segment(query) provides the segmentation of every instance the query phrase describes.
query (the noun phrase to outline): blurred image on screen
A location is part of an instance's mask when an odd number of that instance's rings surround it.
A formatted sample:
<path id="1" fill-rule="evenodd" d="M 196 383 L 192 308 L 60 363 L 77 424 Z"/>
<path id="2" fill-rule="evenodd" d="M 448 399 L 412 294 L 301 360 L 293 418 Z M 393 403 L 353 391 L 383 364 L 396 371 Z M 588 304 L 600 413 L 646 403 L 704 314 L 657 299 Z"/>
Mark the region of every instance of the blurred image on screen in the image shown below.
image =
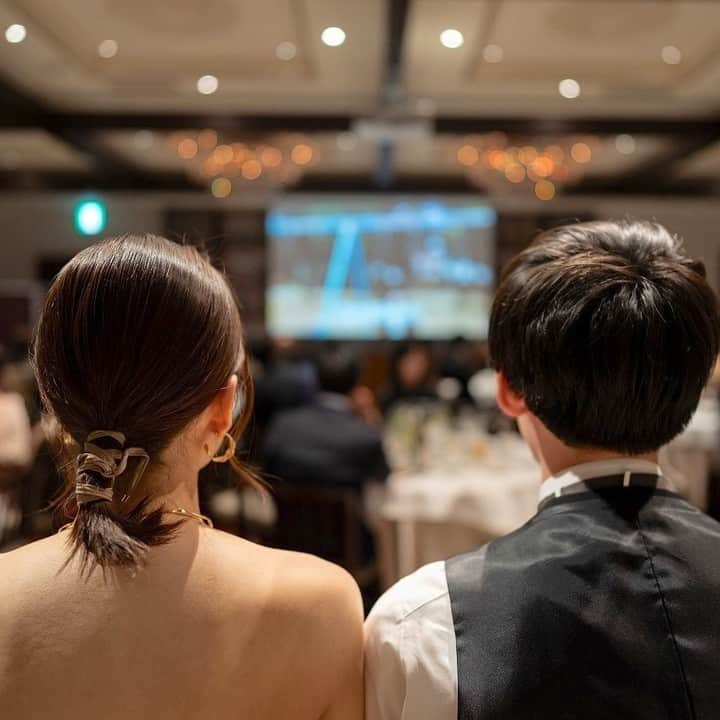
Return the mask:
<path id="1" fill-rule="evenodd" d="M 495 210 L 475 199 L 449 198 L 404 199 L 396 198 L 337 199 L 329 200 L 282 200 L 269 211 L 266 224 L 270 254 L 267 308 L 268 331 L 275 336 L 315 339 L 448 338 L 460 335 L 469 338 L 486 338 L 494 276 Z"/>

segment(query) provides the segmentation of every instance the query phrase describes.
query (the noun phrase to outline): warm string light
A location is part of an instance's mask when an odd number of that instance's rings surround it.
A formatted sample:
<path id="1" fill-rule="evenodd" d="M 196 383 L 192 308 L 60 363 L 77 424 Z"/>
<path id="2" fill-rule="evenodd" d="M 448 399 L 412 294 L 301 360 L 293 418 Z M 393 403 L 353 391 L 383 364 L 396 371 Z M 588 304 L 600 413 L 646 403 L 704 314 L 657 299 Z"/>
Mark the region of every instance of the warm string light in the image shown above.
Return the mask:
<path id="1" fill-rule="evenodd" d="M 599 142 L 595 137 L 569 139 L 544 146 L 533 143 L 510 145 L 506 136 L 502 133 L 495 132 L 487 135 L 467 137 L 456 151 L 457 162 L 464 168 L 470 180 L 482 186 L 497 175 L 513 185 L 530 187 L 538 199 L 548 201 L 556 196 L 559 186 L 580 179 L 586 166 L 593 161 L 594 148 Z M 619 143 L 626 148 L 632 141 L 624 137 Z"/>
<path id="2" fill-rule="evenodd" d="M 312 163 L 315 157 L 315 150 L 308 142 L 290 137 L 283 138 L 278 143 L 253 145 L 242 142 L 227 142 L 213 129 L 208 128 L 195 133 L 173 133 L 170 137 L 170 142 L 179 157 L 188 163 L 188 172 L 208 181 L 212 196 L 220 199 L 228 197 L 232 192 L 248 183 L 258 181 L 273 185 L 284 185 L 295 182 L 300 178 L 304 169 Z"/>

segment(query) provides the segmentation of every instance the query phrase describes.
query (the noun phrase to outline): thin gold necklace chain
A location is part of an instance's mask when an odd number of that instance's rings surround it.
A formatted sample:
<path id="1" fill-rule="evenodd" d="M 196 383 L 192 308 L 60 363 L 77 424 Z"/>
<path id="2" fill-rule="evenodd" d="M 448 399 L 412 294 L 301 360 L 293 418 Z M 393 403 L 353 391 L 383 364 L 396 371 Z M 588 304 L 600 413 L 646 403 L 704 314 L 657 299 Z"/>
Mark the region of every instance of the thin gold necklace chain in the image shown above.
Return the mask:
<path id="1" fill-rule="evenodd" d="M 211 529 L 215 526 L 212 521 L 208 516 L 198 513 L 193 512 L 181 507 L 178 507 L 164 512 L 170 514 L 175 514 L 182 517 L 195 519 L 203 525 Z M 58 531 L 58 533 L 70 528 L 74 524 L 71 522 L 62 526 Z"/>
<path id="2" fill-rule="evenodd" d="M 198 513 L 193 512 L 181 507 L 178 507 L 164 512 L 171 514 L 175 514 L 181 516 L 181 517 L 192 518 L 209 528 L 213 528 L 214 526 L 212 520 L 208 516 Z"/>

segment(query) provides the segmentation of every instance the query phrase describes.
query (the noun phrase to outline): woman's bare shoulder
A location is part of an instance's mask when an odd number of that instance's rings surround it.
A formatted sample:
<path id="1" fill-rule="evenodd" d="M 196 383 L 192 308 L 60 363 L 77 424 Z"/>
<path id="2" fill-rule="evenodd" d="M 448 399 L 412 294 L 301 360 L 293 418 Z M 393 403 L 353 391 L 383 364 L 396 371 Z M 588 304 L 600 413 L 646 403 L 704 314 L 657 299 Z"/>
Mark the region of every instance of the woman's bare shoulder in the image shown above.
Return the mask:
<path id="1" fill-rule="evenodd" d="M 8 551 L 0 553 L 0 573 L 37 564 L 54 563 L 67 556 L 67 546 L 65 533 L 61 533 L 25 544 Z"/>
<path id="2" fill-rule="evenodd" d="M 313 610 L 320 605 L 326 610 L 334 608 L 339 611 L 357 612 L 362 616 L 360 593 L 357 584 L 349 573 L 338 566 L 312 555 L 267 547 L 221 532 L 213 533 L 213 541 L 226 550 L 228 559 L 235 558 L 258 569 L 257 576 L 271 580 L 272 601 L 280 605 L 288 605 L 297 611 L 302 608 Z"/>

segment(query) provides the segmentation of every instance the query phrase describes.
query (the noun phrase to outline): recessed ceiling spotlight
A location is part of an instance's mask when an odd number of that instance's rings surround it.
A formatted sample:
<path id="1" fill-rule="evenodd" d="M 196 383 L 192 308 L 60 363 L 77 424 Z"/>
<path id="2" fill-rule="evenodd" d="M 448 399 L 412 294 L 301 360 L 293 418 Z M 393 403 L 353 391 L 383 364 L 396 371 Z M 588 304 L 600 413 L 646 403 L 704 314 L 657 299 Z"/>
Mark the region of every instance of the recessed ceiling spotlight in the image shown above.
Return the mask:
<path id="1" fill-rule="evenodd" d="M 197 81 L 196 86 L 199 93 L 206 95 L 210 95 L 214 93 L 218 90 L 219 84 L 218 78 L 213 75 L 203 75 Z"/>
<path id="2" fill-rule="evenodd" d="M 27 31 L 24 25 L 20 24 L 10 24 L 5 31 L 5 37 L 8 43 L 15 44 L 23 42 L 27 35 Z"/>
<path id="3" fill-rule="evenodd" d="M 289 41 L 285 41 L 278 44 L 275 50 L 276 57 L 280 60 L 289 61 L 295 58 L 297 54 L 297 48 L 295 44 Z"/>
<path id="4" fill-rule="evenodd" d="M 98 46 L 98 54 L 101 58 L 108 59 L 112 58 L 118 53 L 119 47 L 117 41 L 110 39 L 108 39 L 101 42 Z"/>
<path id="5" fill-rule="evenodd" d="M 502 62 L 504 56 L 504 52 L 502 47 L 496 44 L 487 44 L 483 50 L 482 54 L 485 61 L 489 63 L 498 63 Z"/>
<path id="6" fill-rule="evenodd" d="M 662 48 L 661 53 L 661 57 L 664 62 L 669 65 L 676 65 L 682 62 L 683 56 L 682 51 L 677 47 L 673 45 L 669 45 Z"/>
<path id="7" fill-rule="evenodd" d="M 464 43 L 464 36 L 459 30 L 452 28 L 444 29 L 440 34 L 440 41 L 443 46 L 450 49 L 456 49 L 461 47 Z"/>
<path id="8" fill-rule="evenodd" d="M 338 47 L 344 44 L 346 37 L 345 31 L 339 27 L 331 26 L 324 29 L 321 34 L 321 39 L 324 44 L 331 47 Z"/>
<path id="9" fill-rule="evenodd" d="M 574 99 L 580 96 L 581 91 L 580 84 L 575 79 L 567 78 L 560 81 L 558 85 L 558 89 L 561 96 L 568 99 Z"/>

